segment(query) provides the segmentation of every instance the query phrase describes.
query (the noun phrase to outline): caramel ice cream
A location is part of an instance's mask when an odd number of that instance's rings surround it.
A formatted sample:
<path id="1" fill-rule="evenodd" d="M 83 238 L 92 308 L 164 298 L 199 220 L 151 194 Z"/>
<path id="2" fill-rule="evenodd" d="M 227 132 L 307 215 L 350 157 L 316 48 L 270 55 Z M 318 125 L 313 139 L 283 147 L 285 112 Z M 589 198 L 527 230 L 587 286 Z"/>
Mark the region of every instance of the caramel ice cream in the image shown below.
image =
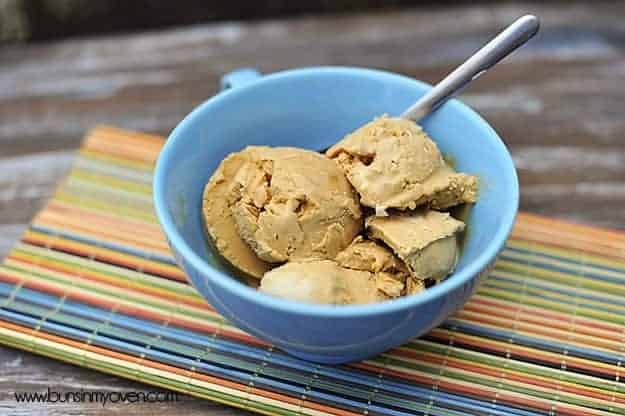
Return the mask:
<path id="1" fill-rule="evenodd" d="M 216 248 L 223 258 L 242 271 L 258 279 L 271 268 L 270 264 L 262 261 L 241 237 L 237 231 L 231 207 L 239 198 L 239 184 L 233 179 L 241 167 L 251 160 L 251 153 L 248 149 L 241 152 L 232 154 L 223 160 L 205 187 L 203 197 L 202 210 L 205 228 Z"/>
<path id="2" fill-rule="evenodd" d="M 370 237 L 381 241 L 388 245 L 406 265 L 414 277 L 419 280 L 431 279 L 440 280 L 444 278 L 453 271 L 457 262 L 458 252 L 457 234 L 465 229 L 464 223 L 452 217 L 449 213 L 427 210 L 419 210 L 408 214 L 404 214 L 385 217 L 378 217 L 372 216 L 366 219 L 366 227 Z"/>
<path id="3" fill-rule="evenodd" d="M 228 201 L 238 234 L 261 260 L 271 263 L 281 263 L 291 260 L 330 259 L 347 246 L 362 229 L 362 216 L 355 192 L 336 163 L 320 154 L 308 150 L 285 147 L 272 148 L 261 146 L 250 146 L 243 151 L 247 158 L 234 173 L 231 197 Z"/>
<path id="4" fill-rule="evenodd" d="M 362 304 L 377 302 L 391 298 L 378 290 L 374 274 L 370 272 L 346 268 L 331 260 L 314 260 L 306 262 L 289 262 L 266 273 L 262 279 L 259 289 L 262 292 L 282 298 L 306 303 L 329 304 L 333 305 Z"/>
<path id="5" fill-rule="evenodd" d="M 477 179 L 473 176 L 457 172 L 445 162 L 437 146 L 418 125 L 408 120 L 383 116 L 348 135 L 323 155 L 312 151 L 289 147 L 250 146 L 224 159 L 205 187 L 202 207 L 206 230 L 221 255 L 240 270 L 260 280 L 258 290 L 279 297 L 302 302 L 338 305 L 373 303 L 419 293 L 426 289 L 425 280 L 441 280 L 454 270 L 458 256 L 457 235 L 465 229 L 464 223 L 439 210 L 462 203 L 473 202 L 477 199 Z M 364 221 L 368 237 L 359 235 L 363 230 L 361 204 L 376 211 Z"/>
<path id="6" fill-rule="evenodd" d="M 405 264 L 393 254 L 391 250 L 375 241 L 367 240 L 361 236 L 357 236 L 354 240 L 348 247 L 337 255 L 336 262 L 343 267 L 356 270 L 366 271 L 373 273 L 377 290 L 383 293 L 390 298 L 401 296 L 408 293 L 412 294 L 420 292 L 421 282 L 412 282 L 413 278 L 409 270 Z"/>
<path id="7" fill-rule="evenodd" d="M 426 205 L 436 209 L 442 209 L 455 205 L 468 202 L 475 202 L 477 198 L 477 181 L 474 176 L 455 172 L 444 160 L 437 146 L 419 126 L 410 120 L 382 116 L 349 134 L 326 152 L 327 156 L 337 161 L 344 170 L 348 179 L 360 195 L 360 201 L 363 205 L 374 208 L 378 214 L 384 215 L 387 208 L 414 209 L 420 205 Z"/>

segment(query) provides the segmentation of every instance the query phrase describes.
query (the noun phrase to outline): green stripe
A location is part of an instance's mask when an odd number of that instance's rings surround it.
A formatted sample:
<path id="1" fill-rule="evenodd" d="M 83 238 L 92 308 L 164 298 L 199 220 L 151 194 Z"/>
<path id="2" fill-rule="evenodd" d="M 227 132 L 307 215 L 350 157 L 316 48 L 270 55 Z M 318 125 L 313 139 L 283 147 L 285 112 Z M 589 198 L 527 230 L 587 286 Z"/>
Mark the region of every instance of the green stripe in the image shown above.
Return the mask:
<path id="1" fill-rule="evenodd" d="M 123 204 L 121 200 L 119 204 L 112 204 L 108 202 L 103 202 L 96 198 L 86 195 L 73 195 L 65 190 L 65 188 L 61 188 L 56 194 L 54 199 L 61 201 L 70 205 L 74 205 L 80 207 L 85 207 L 95 211 L 104 213 L 109 215 L 114 214 L 122 219 L 130 217 L 130 218 L 142 220 L 151 223 L 157 223 L 157 220 L 152 208 L 148 211 L 140 209 L 135 209 L 128 205 Z"/>
<path id="2" fill-rule="evenodd" d="M 574 262 L 554 259 L 546 256 L 541 253 L 535 253 L 527 254 L 509 250 L 505 250 L 501 253 L 512 260 L 505 260 L 500 258 L 500 261 L 510 261 L 526 265 L 532 264 L 537 267 L 540 267 L 536 263 L 544 264 L 556 267 L 577 275 L 582 275 L 586 276 L 590 274 L 609 277 L 610 278 L 619 279 L 625 282 L 625 269 L 621 270 L 611 270 L 584 262 Z"/>
<path id="3" fill-rule="evenodd" d="M 13 251 L 16 253 L 23 253 L 29 256 L 33 256 L 42 261 L 37 264 L 57 264 L 74 267 L 78 270 L 85 270 L 101 274 L 114 279 L 120 283 L 127 282 L 131 282 L 141 287 L 156 288 L 166 290 L 186 297 L 190 299 L 202 300 L 203 298 L 188 284 L 158 277 L 117 266 L 107 264 L 91 260 L 78 256 L 49 250 L 41 247 L 24 244 L 18 244 Z M 155 259 L 154 262 L 158 263 Z"/>
<path id="4" fill-rule="evenodd" d="M 108 187 L 114 190 L 122 190 L 133 193 L 137 193 L 147 195 L 152 195 L 152 188 L 150 184 L 138 183 L 134 181 L 122 179 L 114 176 L 94 172 L 75 167 L 74 167 L 71 172 L 70 176 L 81 180 Z"/>
<path id="5" fill-rule="evenodd" d="M 175 380 L 141 372 L 121 366 L 91 359 L 86 360 L 81 356 L 77 356 L 61 349 L 40 345 L 32 345 L 26 342 L 0 334 L 0 343 L 13 347 L 29 351 L 52 358 L 115 375 L 156 386 L 171 389 L 200 397 L 218 401 L 243 408 L 259 411 L 261 410 L 273 415 L 297 416 L 299 413 L 266 404 L 240 398 L 216 391 L 216 390 L 204 388 Z"/>
<path id="6" fill-rule="evenodd" d="M 75 157 L 74 167 L 87 171 L 98 173 L 106 174 L 128 180 L 150 184 L 152 183 L 152 171 L 141 171 L 135 168 L 116 164 L 108 163 L 94 158 L 90 158 L 80 154 Z"/>
<path id="7" fill-rule="evenodd" d="M 611 313 L 622 316 L 625 312 L 625 307 L 611 303 L 609 298 L 605 297 L 603 299 L 595 293 L 586 293 L 591 296 L 602 300 L 594 300 L 581 297 L 577 294 L 573 296 L 568 294 L 564 294 L 559 292 L 557 287 L 534 287 L 526 286 L 524 289 L 527 298 L 541 298 L 545 297 L 556 298 L 557 302 L 577 308 L 580 304 L 600 307 L 607 310 Z M 488 279 L 486 288 L 493 288 L 503 290 L 514 290 L 519 287 L 514 283 L 504 281 L 496 279 Z M 584 291 L 580 288 L 579 293 Z M 566 289 L 571 289 L 571 286 Z"/>
<path id="8" fill-rule="evenodd" d="M 500 290 L 490 289 L 483 286 L 478 292 L 481 295 L 508 302 L 517 304 L 521 302 L 526 305 L 564 313 L 569 313 L 574 309 L 577 316 L 581 316 L 587 318 L 601 320 L 621 325 L 625 325 L 625 317 L 604 312 L 600 312 L 592 309 L 573 305 L 567 305 L 557 302 L 549 301 L 536 298 L 530 298 L 526 297 L 521 293 L 514 293 Z"/>
<path id="9" fill-rule="evenodd" d="M 625 393 L 625 385 L 613 381 L 600 379 L 569 372 L 565 370 L 556 369 L 523 362 L 512 359 L 466 350 L 448 345 L 444 345 L 423 340 L 418 340 L 403 347 L 417 351 L 423 351 L 435 354 L 439 357 L 449 357 L 461 360 L 468 364 L 473 363 L 477 363 L 497 369 L 506 369 L 518 372 L 527 375 L 556 379 L 581 385 L 600 389 L 611 392 Z"/>
<path id="10" fill-rule="evenodd" d="M 511 391 L 545 399 L 552 400 L 614 412 L 621 414 L 625 414 L 625 408 L 604 405 L 591 399 L 583 399 L 573 394 L 561 392 L 551 393 L 537 390 L 517 384 L 507 382 L 502 376 L 496 380 L 492 380 L 486 379 L 479 375 L 469 374 L 457 371 L 449 368 L 443 365 L 418 364 L 393 357 L 385 356 L 389 364 L 403 368 L 406 368 L 430 374 L 435 378 L 440 376 L 497 389 L 505 391 Z M 373 359 L 376 361 L 381 358 L 378 357 Z"/>
<path id="11" fill-rule="evenodd" d="M 625 261 L 605 257 L 595 254 L 571 248 L 565 249 L 546 244 L 521 240 L 509 239 L 505 245 L 514 248 L 518 248 L 529 251 L 538 256 L 543 256 L 548 255 L 557 257 L 561 259 L 576 262 L 581 265 L 595 265 L 599 267 L 607 267 L 625 270 Z"/>
<path id="12" fill-rule="evenodd" d="M 83 148 L 79 152 L 79 157 L 92 162 L 100 163 L 106 165 L 112 165 L 129 169 L 130 170 L 138 170 L 150 174 L 154 172 L 154 164 L 111 156 L 111 155 Z"/>
<path id="13" fill-rule="evenodd" d="M 625 285 L 621 285 L 614 283 L 606 282 L 589 278 L 581 273 L 569 273 L 550 270 L 526 264 L 519 264 L 503 260 L 499 260 L 496 265 L 496 269 L 519 274 L 534 279 L 539 279 L 575 287 L 577 286 L 578 280 L 582 279 L 580 287 L 591 289 L 597 292 L 625 296 Z"/>
<path id="14" fill-rule="evenodd" d="M 5 268 L 20 273 L 24 273 L 41 280 L 52 282 L 66 289 L 66 293 L 70 293 L 73 288 L 78 288 L 95 295 L 99 294 L 125 301 L 130 304 L 147 306 L 162 312 L 167 312 L 178 315 L 188 316 L 205 321 L 216 322 L 220 322 L 222 318 L 217 318 L 208 312 L 204 312 L 194 309 L 190 309 L 184 305 L 180 304 L 172 305 L 168 304 L 163 301 L 140 298 L 121 288 L 111 290 L 109 285 L 107 288 L 97 287 L 69 279 L 65 279 L 46 274 L 9 265 L 4 265 Z M 170 302 L 175 303 L 175 300 Z"/>
<path id="15" fill-rule="evenodd" d="M 63 191 L 73 195 L 82 196 L 82 195 L 97 198 L 102 198 L 106 200 L 118 202 L 126 204 L 136 204 L 141 206 L 150 211 L 153 211 L 152 196 L 121 190 L 114 189 L 104 186 L 99 183 L 95 183 L 87 181 L 74 177 L 70 177 L 63 186 Z"/>

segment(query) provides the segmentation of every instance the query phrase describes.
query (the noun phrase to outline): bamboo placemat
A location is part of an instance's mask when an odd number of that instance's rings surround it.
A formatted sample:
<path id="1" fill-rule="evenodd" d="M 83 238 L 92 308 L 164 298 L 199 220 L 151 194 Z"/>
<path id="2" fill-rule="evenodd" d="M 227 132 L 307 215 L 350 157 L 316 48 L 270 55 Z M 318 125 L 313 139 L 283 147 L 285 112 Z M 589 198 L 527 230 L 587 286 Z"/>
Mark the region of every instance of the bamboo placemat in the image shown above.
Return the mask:
<path id="1" fill-rule="evenodd" d="M 151 194 L 152 170 L 163 138 L 104 126 L 91 130 L 76 158 L 72 171 L 0 267 L 0 343 L 94 369 L 262 413 L 274 415 L 411 415 L 532 415 L 537 414 L 582 415 L 625 414 L 625 386 L 621 380 L 625 343 L 625 235 L 618 232 L 578 225 L 520 213 L 513 234 L 492 273 L 466 307 L 428 335 L 372 359 L 348 366 L 322 366 L 295 359 L 235 328 L 213 311 L 185 280 L 185 276 L 175 264 L 153 212 Z"/>

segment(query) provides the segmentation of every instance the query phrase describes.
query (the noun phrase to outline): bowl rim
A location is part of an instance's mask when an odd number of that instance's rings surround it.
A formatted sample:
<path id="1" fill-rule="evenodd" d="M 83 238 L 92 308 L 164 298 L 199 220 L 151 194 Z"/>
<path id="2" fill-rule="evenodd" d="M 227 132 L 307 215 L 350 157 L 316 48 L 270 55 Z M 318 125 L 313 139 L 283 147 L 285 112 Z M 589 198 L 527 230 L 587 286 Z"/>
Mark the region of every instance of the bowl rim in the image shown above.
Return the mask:
<path id="1" fill-rule="evenodd" d="M 340 75 L 372 77 L 384 82 L 390 82 L 417 85 L 431 89 L 431 85 L 400 74 L 375 69 L 341 66 L 314 66 L 286 70 L 264 75 L 254 82 L 219 93 L 199 105 L 180 122 L 170 134 L 158 157 L 154 171 L 153 196 L 157 217 L 166 236 L 172 246 L 186 262 L 204 277 L 214 284 L 236 296 L 270 309 L 306 316 L 350 318 L 375 316 L 410 310 L 438 299 L 463 285 L 486 268 L 503 247 L 513 227 L 519 204 L 519 188 L 517 175 L 512 158 L 502 140 L 492 127 L 479 115 L 466 105 L 455 99 L 451 100 L 444 105 L 453 107 L 472 122 L 479 124 L 490 134 L 506 168 L 504 174 L 509 176 L 508 180 L 511 184 L 501 224 L 485 249 L 459 272 L 455 272 L 439 284 L 432 287 L 417 296 L 408 296 L 383 302 L 363 305 L 330 305 L 301 303 L 268 295 L 247 286 L 206 262 L 190 247 L 175 226 L 174 218 L 168 211 L 165 199 L 165 174 L 168 170 L 176 143 L 183 140 L 186 128 L 197 122 L 211 107 L 246 94 L 261 85 L 280 83 L 295 78 L 325 75 Z"/>

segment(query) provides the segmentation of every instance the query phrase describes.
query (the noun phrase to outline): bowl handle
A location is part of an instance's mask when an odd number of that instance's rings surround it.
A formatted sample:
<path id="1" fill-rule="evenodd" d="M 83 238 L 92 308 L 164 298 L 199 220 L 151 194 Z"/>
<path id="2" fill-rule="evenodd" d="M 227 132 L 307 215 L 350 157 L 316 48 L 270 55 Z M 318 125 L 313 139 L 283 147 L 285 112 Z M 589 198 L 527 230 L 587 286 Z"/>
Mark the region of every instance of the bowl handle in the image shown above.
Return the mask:
<path id="1" fill-rule="evenodd" d="M 235 88 L 254 82 L 263 75 L 255 69 L 251 68 L 242 68 L 230 72 L 223 75 L 220 81 L 220 90 L 223 91 L 228 89 Z"/>

